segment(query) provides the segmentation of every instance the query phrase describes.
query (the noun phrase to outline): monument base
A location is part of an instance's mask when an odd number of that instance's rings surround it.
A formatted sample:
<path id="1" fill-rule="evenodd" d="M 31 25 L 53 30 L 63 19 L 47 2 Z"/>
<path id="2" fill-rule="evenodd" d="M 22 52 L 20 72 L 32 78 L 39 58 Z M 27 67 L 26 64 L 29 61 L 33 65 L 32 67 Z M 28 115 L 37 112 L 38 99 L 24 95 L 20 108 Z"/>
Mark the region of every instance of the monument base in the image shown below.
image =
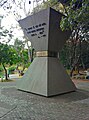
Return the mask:
<path id="1" fill-rule="evenodd" d="M 60 62 L 58 58 L 48 57 L 36 57 L 30 66 L 27 71 L 22 78 L 18 81 L 17 82 L 17 89 L 19 89 L 25 91 L 30 92 L 41 95 L 46 96 L 51 96 L 60 94 L 69 92 L 77 90 L 76 89 L 76 88 L 74 84 L 70 78 L 67 74 L 63 66 Z"/>

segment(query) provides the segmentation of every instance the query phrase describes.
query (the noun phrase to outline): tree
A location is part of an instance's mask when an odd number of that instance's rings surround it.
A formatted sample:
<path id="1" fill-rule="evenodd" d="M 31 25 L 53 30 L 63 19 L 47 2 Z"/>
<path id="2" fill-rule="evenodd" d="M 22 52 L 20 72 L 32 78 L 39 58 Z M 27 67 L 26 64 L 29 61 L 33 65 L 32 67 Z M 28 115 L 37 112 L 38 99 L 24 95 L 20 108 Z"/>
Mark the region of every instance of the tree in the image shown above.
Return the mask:
<path id="1" fill-rule="evenodd" d="M 26 0 L 8 0 L 5 4 L 3 0 L 1 3 L 3 5 L 1 5 L 3 9 L 4 9 L 7 14 L 7 15 L 12 14 L 13 14 L 14 17 L 17 22 L 19 21 L 17 20 L 19 20 L 31 14 L 32 14 L 31 11 L 31 5 L 30 7 L 31 1 L 29 0 L 30 1 Z M 24 35 L 23 39 L 25 43 L 26 45 L 27 43 L 28 51 L 28 56 L 30 56 L 29 59 L 29 61 L 32 61 L 33 57 L 33 53 L 32 46 L 29 46 L 29 41 Z M 18 24 L 17 24 L 16 28 L 20 30 L 21 30 L 21 29 Z M 34 1 L 33 2 L 34 4 Z"/>
<path id="2" fill-rule="evenodd" d="M 64 4 L 64 6 L 66 10 L 65 14 L 66 16 L 65 18 L 64 16 L 61 22 L 61 27 L 63 30 L 68 29 L 66 30 L 71 29 L 72 33 L 69 41 L 71 41 L 72 51 L 70 63 L 71 63 L 71 70 L 70 74 L 72 77 L 72 74 L 76 66 L 79 70 L 79 64 L 83 62 L 82 59 L 83 61 L 82 56 L 83 53 L 82 48 L 83 48 L 82 45 L 83 41 L 87 41 L 88 43 L 89 31 L 89 19 L 88 21 L 89 17 L 89 1 L 87 0 L 72 0 L 71 2 L 70 0 L 69 6 L 66 7 Z"/>
<path id="3" fill-rule="evenodd" d="M 11 40 L 13 38 L 13 34 L 11 30 L 8 30 L 3 27 L 0 27 L 0 41 L 3 43 L 8 44 Z"/>
<path id="4" fill-rule="evenodd" d="M 5 74 L 5 79 L 8 80 L 8 76 L 7 67 L 6 69 L 7 65 L 9 65 L 18 64 L 22 66 L 23 66 L 23 67 L 22 71 L 20 71 L 22 75 L 25 68 L 28 63 L 28 58 L 27 49 L 21 49 L 19 46 L 18 51 L 14 48 L 14 46 L 1 43 L 0 44 L 0 64 L 3 66 Z"/>
<path id="5" fill-rule="evenodd" d="M 14 43 L 14 48 L 17 52 L 18 56 L 17 54 L 18 57 L 17 66 L 18 73 L 23 74 L 24 68 L 25 70 L 26 65 L 28 62 L 28 51 L 29 50 L 25 49 L 25 43 L 17 38 Z M 22 71 L 20 70 L 19 69 L 20 64 L 23 68 Z"/>
<path id="6" fill-rule="evenodd" d="M 30 13 L 30 7 L 26 7 L 31 4 L 30 3 L 28 0 L 3 0 L 0 2 L 0 6 L 6 11 L 6 15 L 13 14 L 15 16 L 16 20 L 21 19 L 23 16 L 24 16 L 28 16 Z M 22 13 L 23 15 L 22 17 Z"/>
<path id="7" fill-rule="evenodd" d="M 6 44 L 4 44 L 0 43 L 0 65 L 1 63 L 3 67 L 5 72 L 5 79 L 8 80 L 8 77 L 7 70 L 5 66 L 5 65 L 10 63 L 11 65 L 12 61 L 12 58 L 13 54 L 10 49 L 10 48 L 11 47 Z"/>

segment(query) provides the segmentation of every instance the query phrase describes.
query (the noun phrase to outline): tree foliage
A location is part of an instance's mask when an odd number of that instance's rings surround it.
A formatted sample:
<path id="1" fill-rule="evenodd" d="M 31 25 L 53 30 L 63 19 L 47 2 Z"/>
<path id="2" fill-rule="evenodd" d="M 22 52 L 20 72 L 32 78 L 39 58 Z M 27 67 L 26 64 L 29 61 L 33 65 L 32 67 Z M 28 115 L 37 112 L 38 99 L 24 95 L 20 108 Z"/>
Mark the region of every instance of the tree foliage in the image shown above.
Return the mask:
<path id="1" fill-rule="evenodd" d="M 5 79 L 8 79 L 8 75 L 7 68 L 6 69 L 7 65 L 11 65 L 9 66 L 14 65 L 20 65 L 22 67 L 23 66 L 22 72 L 23 72 L 28 63 L 28 55 L 27 51 L 28 53 L 27 49 L 22 49 L 19 47 L 17 51 L 16 48 L 14 46 L 0 43 L 0 63 L 3 67 L 5 72 Z"/>
<path id="2" fill-rule="evenodd" d="M 17 38 L 14 43 L 14 48 L 16 51 L 18 55 L 17 54 L 18 57 L 16 63 L 17 61 L 16 65 L 17 63 L 17 69 L 20 74 L 20 70 L 18 69 L 20 65 L 21 66 L 23 67 L 23 68 L 21 72 L 23 73 L 24 70 L 29 61 L 28 58 L 28 51 L 29 50 L 25 49 L 25 43 Z"/>
<path id="3" fill-rule="evenodd" d="M 7 64 L 11 64 L 12 60 L 12 56 L 13 56 L 12 52 L 10 51 L 10 47 L 6 44 L 4 44 L 0 43 L 0 64 L 2 64 L 3 68 L 4 68 L 6 80 L 8 79 L 7 74 L 7 70 L 5 66 Z"/>
<path id="4" fill-rule="evenodd" d="M 7 29 L 4 27 L 0 27 L 0 40 L 2 43 L 6 43 L 6 44 L 10 42 L 13 37 L 13 35 L 12 31 Z"/>
<path id="5" fill-rule="evenodd" d="M 3 0 L 0 2 L 0 6 L 6 11 L 6 15 L 12 14 L 13 15 L 14 15 L 16 20 L 18 20 L 22 18 L 23 16 L 22 15 L 23 13 L 24 17 L 29 15 L 30 14 L 30 5 L 28 0 Z M 28 5 L 29 7 L 27 7 Z M 29 9 L 28 10 L 28 8 L 29 8 Z"/>
<path id="6" fill-rule="evenodd" d="M 65 17 L 63 17 L 61 22 L 61 26 L 62 30 L 66 30 L 71 29 L 72 33 L 70 38 L 69 40 L 70 44 L 69 48 L 70 47 L 72 51 L 71 50 L 71 55 L 69 56 L 70 60 L 71 71 L 70 75 L 72 76 L 73 71 L 77 66 L 78 72 L 79 70 L 79 66 L 83 65 L 82 66 L 84 69 L 86 65 L 84 67 L 84 57 L 83 57 L 85 53 L 84 49 L 83 51 L 84 47 L 84 44 L 86 41 L 88 45 L 89 41 L 88 43 L 89 37 L 89 1 L 87 0 L 73 0 L 71 1 L 70 2 L 68 6 L 64 5 L 64 7 L 66 10 L 64 14 L 67 16 Z M 86 48 L 89 47 L 87 44 Z M 87 56 L 87 53 L 86 54 Z"/>

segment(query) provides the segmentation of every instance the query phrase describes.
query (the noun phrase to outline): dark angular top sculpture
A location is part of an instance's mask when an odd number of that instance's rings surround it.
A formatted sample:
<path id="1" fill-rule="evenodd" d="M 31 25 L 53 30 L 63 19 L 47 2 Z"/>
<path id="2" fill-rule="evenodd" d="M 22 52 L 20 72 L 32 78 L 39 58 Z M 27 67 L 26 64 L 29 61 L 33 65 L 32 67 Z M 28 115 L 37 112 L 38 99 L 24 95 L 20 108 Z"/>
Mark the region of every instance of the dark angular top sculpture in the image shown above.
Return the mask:
<path id="1" fill-rule="evenodd" d="M 19 82 L 18 80 L 17 83 L 17 87 L 18 89 L 34 93 L 46 96 L 50 96 L 64 93 L 77 90 L 76 89 L 76 88 L 72 81 L 70 79 L 65 70 L 63 66 L 60 62 L 58 57 L 57 54 L 62 48 L 64 44 L 69 37 L 70 33 L 70 31 L 62 31 L 60 28 L 60 21 L 62 17 L 62 14 L 56 11 L 51 8 L 48 8 L 48 9 L 41 11 L 33 15 L 29 16 L 24 19 L 19 21 L 19 22 L 22 27 L 24 31 L 24 34 L 28 37 L 36 51 L 36 56 L 32 63 L 25 74 L 24 75 Z"/>
<path id="2" fill-rule="evenodd" d="M 53 51 L 57 52 L 61 50 L 65 42 L 69 37 L 70 33 L 70 31 L 62 31 L 60 28 L 60 22 L 62 16 L 64 16 L 60 13 L 50 8 L 39 12 L 34 15 L 29 16 L 24 19 L 20 21 L 19 22 L 23 29 L 26 36 L 28 37 L 36 51 Z"/>

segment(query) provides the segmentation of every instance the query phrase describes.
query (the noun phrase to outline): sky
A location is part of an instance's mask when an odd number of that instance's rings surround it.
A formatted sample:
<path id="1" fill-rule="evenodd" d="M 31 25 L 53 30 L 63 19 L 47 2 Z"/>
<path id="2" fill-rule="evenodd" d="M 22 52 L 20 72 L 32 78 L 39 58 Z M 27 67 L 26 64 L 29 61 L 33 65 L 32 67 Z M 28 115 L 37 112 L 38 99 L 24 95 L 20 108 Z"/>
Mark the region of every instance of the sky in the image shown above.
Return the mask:
<path id="1" fill-rule="evenodd" d="M 18 37 L 20 39 L 22 39 L 23 35 L 23 31 L 19 29 L 21 28 L 17 27 L 19 28 L 15 28 L 15 27 L 19 25 L 18 20 L 20 19 L 12 14 L 14 13 L 11 13 L 7 16 L 7 14 L 6 10 L 4 10 L 1 6 L 0 8 L 0 15 L 3 15 L 7 17 L 4 17 L 3 18 L 1 21 L 1 26 L 3 26 L 7 29 L 9 30 L 11 27 L 12 25 L 14 27 L 14 31 L 13 30 L 14 38 L 14 39 Z M 25 3 L 26 7 L 26 11 L 28 11 L 30 7 L 30 11 L 32 11 L 33 7 L 36 6 L 36 2 L 33 2 L 36 0 L 30 0 L 31 2 L 31 4 L 27 3 L 30 1 L 28 0 L 26 0 L 26 5 Z M 19 9 L 20 8 L 15 8 L 15 7 L 13 4 L 13 10 L 14 8 L 15 10 L 18 9 L 17 10 L 17 13 L 18 11 L 20 15 L 21 13 L 22 18 L 26 17 L 24 14 L 23 10 Z M 14 43 L 13 39 L 10 43 L 10 44 L 14 44 Z M 16 0 L 17 2 L 21 0 Z M 42 0 L 39 1 L 42 2 Z"/>
<path id="2" fill-rule="evenodd" d="M 18 24 L 19 26 L 18 22 L 17 22 L 12 14 L 7 15 L 9 16 L 3 17 L 3 19 L 1 21 L 1 26 L 4 26 L 5 29 L 10 30 L 11 26 L 16 27 Z M 21 30 L 19 31 L 18 29 L 14 28 L 14 31 L 12 27 L 13 32 L 14 36 L 15 37 L 11 40 L 10 44 L 14 44 L 14 40 L 13 39 L 17 38 L 17 37 L 21 39 L 22 39 L 23 33 L 23 31 Z M 0 9 L 0 15 L 5 15 L 6 15 L 5 11 L 2 9 Z M 7 41 L 7 38 L 4 39 Z M 3 13 L 4 14 L 2 14 L 2 13 Z M 0 42 L 1 42 L 1 41 L 0 40 Z"/>
<path id="3" fill-rule="evenodd" d="M 12 28 L 14 36 L 15 37 L 11 40 L 10 44 L 14 44 L 14 40 L 12 40 L 18 37 L 20 39 L 22 39 L 23 35 L 23 31 L 18 29 L 18 28 L 15 27 L 19 25 L 17 21 L 15 20 L 14 16 L 10 14 L 9 16 L 5 17 L 1 20 L 1 26 L 4 26 L 5 29 L 10 30 L 12 25 L 14 28 L 14 31 L 13 29 L 13 28 Z M 0 12 L 1 14 L 1 9 Z M 3 11 L 3 13 L 4 13 L 4 12 Z"/>

